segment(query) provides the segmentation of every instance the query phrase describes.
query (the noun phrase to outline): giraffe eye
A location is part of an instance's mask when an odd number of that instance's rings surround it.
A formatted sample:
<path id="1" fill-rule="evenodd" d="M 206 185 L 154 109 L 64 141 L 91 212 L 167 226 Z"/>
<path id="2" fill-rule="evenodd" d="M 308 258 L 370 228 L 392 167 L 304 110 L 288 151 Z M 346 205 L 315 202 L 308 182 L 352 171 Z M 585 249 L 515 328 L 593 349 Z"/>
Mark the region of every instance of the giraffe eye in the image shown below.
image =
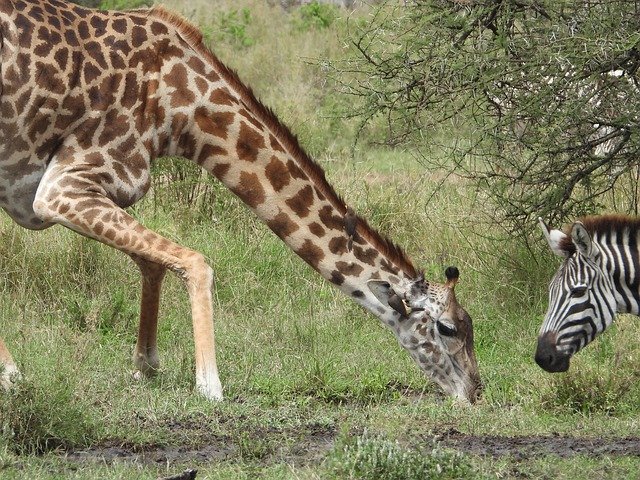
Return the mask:
<path id="1" fill-rule="evenodd" d="M 443 321 L 437 321 L 436 324 L 439 333 L 444 336 L 454 336 L 456 333 L 456 328 L 452 324 L 441 322 Z"/>
<path id="2" fill-rule="evenodd" d="M 587 290 L 587 286 L 582 285 L 580 286 L 576 286 L 571 288 L 570 293 L 572 297 L 579 297 L 583 296 L 586 292 Z"/>

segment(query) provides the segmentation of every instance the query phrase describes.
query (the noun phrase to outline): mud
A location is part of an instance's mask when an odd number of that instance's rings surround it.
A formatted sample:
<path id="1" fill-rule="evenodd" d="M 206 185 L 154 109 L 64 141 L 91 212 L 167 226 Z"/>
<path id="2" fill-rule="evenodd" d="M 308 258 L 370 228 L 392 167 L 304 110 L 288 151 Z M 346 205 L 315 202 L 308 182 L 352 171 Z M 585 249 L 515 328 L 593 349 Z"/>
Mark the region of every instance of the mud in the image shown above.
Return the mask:
<path id="1" fill-rule="evenodd" d="M 443 445 L 467 453 L 478 455 L 496 457 L 508 456 L 516 460 L 523 460 L 548 455 L 553 455 L 564 458 L 576 455 L 601 456 L 640 456 L 640 437 L 614 438 L 592 438 L 560 436 L 510 436 L 472 435 L 464 434 L 455 430 L 451 430 L 435 438 Z"/>
<path id="2" fill-rule="evenodd" d="M 264 464 L 285 463 L 298 466 L 320 463 L 333 447 L 338 433 L 334 430 L 323 426 L 299 431 L 256 431 L 248 433 L 255 443 L 249 446 L 222 436 L 211 436 L 206 443 L 196 447 L 173 445 L 154 445 L 134 446 L 113 442 L 65 453 L 66 459 L 77 462 L 133 462 L 143 464 L 197 464 L 248 459 Z M 467 435 L 453 429 L 436 436 L 436 440 L 443 446 L 474 455 L 497 457 L 507 456 L 517 461 L 549 455 L 565 458 L 577 455 L 600 456 L 640 456 L 640 437 L 618 438 L 577 438 L 565 436 L 511 436 Z M 419 439 L 426 445 L 431 445 L 433 437 Z M 279 442 L 277 438 L 287 438 L 285 442 Z M 412 440 L 414 446 L 419 446 Z"/>

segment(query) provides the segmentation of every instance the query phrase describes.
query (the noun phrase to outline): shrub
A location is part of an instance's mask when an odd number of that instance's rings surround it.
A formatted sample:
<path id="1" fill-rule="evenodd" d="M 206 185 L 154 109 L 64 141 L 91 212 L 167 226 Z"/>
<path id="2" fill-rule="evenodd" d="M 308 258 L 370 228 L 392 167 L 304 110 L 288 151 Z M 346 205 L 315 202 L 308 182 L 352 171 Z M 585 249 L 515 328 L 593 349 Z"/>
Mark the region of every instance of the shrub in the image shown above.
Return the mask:
<path id="1" fill-rule="evenodd" d="M 369 434 L 365 431 L 362 435 L 338 445 L 329 457 L 330 471 L 334 478 L 347 479 L 407 480 L 471 478 L 475 475 L 471 465 L 465 457 L 454 451 L 444 449 L 434 441 L 429 450 L 420 450 L 403 447 L 397 441 L 393 442 Z"/>
<path id="2" fill-rule="evenodd" d="M 101 0 L 99 3 L 100 9 L 105 10 L 122 10 L 139 8 L 143 7 L 147 7 L 153 5 L 153 0 Z"/>
<path id="3" fill-rule="evenodd" d="M 330 27 L 338 15 L 338 7 L 331 4 L 320 3 L 316 0 L 315 0 L 307 4 L 300 6 L 298 10 L 298 14 L 300 18 L 298 25 L 299 29 L 304 31 L 315 28 L 316 29 L 321 29 Z"/>
<path id="4" fill-rule="evenodd" d="M 573 413 L 582 413 L 586 414 L 601 413 L 614 414 L 622 404 L 624 398 L 637 380 L 637 376 L 629 372 L 613 368 L 607 369 L 589 367 L 581 364 L 579 368 L 574 368 L 568 373 L 553 378 L 551 384 L 551 392 L 543 397 L 543 402 L 561 410 L 568 410 Z"/>
<path id="5" fill-rule="evenodd" d="M 0 391 L 0 437 L 16 454 L 39 454 L 58 449 L 65 449 L 87 445 L 95 435 L 95 427 L 74 395 L 74 386 L 66 375 L 59 373 L 45 384 L 39 385 L 26 380 L 20 380 L 9 392 Z"/>

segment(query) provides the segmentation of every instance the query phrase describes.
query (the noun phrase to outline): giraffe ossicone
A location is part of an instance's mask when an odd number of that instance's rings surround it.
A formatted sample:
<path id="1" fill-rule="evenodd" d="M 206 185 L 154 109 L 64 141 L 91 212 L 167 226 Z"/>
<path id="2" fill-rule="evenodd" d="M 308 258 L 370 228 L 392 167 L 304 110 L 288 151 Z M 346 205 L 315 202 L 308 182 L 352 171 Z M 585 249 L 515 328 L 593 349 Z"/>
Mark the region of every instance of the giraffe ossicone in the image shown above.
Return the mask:
<path id="1" fill-rule="evenodd" d="M 133 359 L 140 376 L 151 376 L 158 370 L 157 327 L 161 285 L 167 269 L 182 277 L 189 293 L 195 345 L 196 389 L 211 399 L 223 398 L 216 360 L 212 313 L 212 271 L 201 254 L 181 246 L 144 227 L 124 209 L 143 197 L 150 185 L 150 163 L 159 156 L 181 156 L 197 164 L 216 177 L 246 203 L 296 254 L 332 284 L 383 321 L 424 372 L 449 394 L 473 403 L 481 387 L 474 352 L 471 319 L 457 301 L 453 290 L 458 273 L 444 283 L 426 281 L 401 249 L 377 232 L 347 206 L 327 181 L 322 168 L 305 153 L 289 130 L 255 96 L 249 88 L 202 43 L 202 34 L 185 20 L 161 7 L 124 12 L 91 10 L 60 0 L 0 0 L 0 205 L 18 224 L 33 230 L 59 224 L 127 253 L 137 264 L 142 276 L 140 324 Z M 6 373 L 18 370 L 5 344 L 0 341 L 0 360 Z"/>

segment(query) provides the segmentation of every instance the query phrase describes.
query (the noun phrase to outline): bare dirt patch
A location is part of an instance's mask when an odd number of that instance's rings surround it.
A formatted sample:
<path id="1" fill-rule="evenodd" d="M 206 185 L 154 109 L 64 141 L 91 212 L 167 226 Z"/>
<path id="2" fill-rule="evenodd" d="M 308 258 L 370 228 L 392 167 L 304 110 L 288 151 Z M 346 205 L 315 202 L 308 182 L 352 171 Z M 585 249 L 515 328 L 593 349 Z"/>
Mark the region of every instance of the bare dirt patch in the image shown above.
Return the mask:
<path id="1" fill-rule="evenodd" d="M 337 434 L 336 429 L 318 425 L 294 429 L 258 428 L 245 432 L 240 436 L 212 435 L 201 437 L 196 445 L 136 445 L 121 443 L 115 440 L 80 450 L 69 451 L 64 454 L 68 460 L 76 462 L 100 462 L 110 464 L 116 462 L 133 462 L 141 464 L 173 465 L 194 465 L 239 460 L 250 461 L 265 465 L 284 463 L 297 466 L 319 464 L 335 445 Z M 436 436 L 436 440 L 443 446 L 474 455 L 497 457 L 508 456 L 517 461 L 548 455 L 565 458 L 577 455 L 602 456 L 629 456 L 640 457 L 640 437 L 614 438 L 593 438 L 561 436 L 510 436 L 470 435 L 451 429 Z M 178 423 L 172 426 L 173 430 L 189 426 Z M 424 436 L 424 444 L 429 445 L 433 437 Z"/>
<path id="2" fill-rule="evenodd" d="M 509 456 L 517 460 L 521 460 L 548 455 L 553 455 L 564 458 L 580 454 L 592 456 L 640 456 L 640 437 L 614 438 L 593 438 L 561 436 L 511 436 L 471 435 L 460 433 L 454 429 L 438 436 L 437 440 L 445 446 L 467 453 L 479 455 L 496 457 Z"/>
<path id="3" fill-rule="evenodd" d="M 264 464 L 285 463 L 300 466 L 319 463 L 333 446 L 337 434 L 334 429 L 323 426 L 309 426 L 299 430 L 282 430 L 273 428 L 257 429 L 244 432 L 239 438 L 222 435 L 212 435 L 207 438 L 201 438 L 197 445 L 188 446 L 182 445 L 132 445 L 114 440 L 83 449 L 66 452 L 65 456 L 68 460 L 80 462 L 92 462 L 97 461 L 109 464 L 116 462 L 133 462 L 143 464 L 197 464 L 238 460 L 253 461 Z"/>

